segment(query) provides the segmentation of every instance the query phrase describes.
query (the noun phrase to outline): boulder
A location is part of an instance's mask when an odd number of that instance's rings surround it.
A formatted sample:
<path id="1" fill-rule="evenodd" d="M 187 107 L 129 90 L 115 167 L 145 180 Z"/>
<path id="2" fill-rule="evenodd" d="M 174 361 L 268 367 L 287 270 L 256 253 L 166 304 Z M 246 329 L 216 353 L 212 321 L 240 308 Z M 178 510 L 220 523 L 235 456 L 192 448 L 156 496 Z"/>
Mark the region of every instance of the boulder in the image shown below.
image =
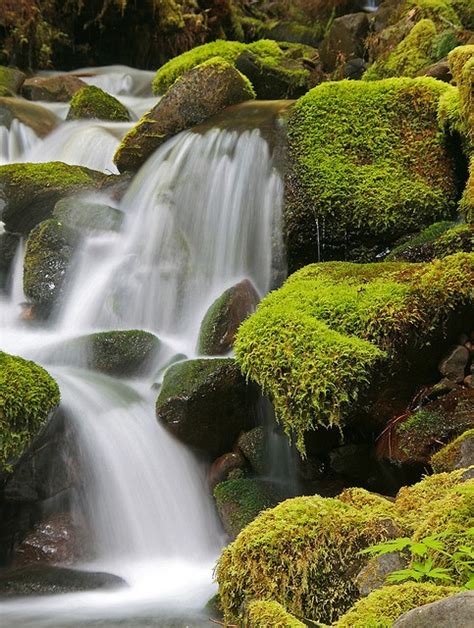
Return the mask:
<path id="1" fill-rule="evenodd" d="M 474 465 L 474 428 L 463 433 L 453 441 L 446 445 L 431 458 L 431 465 L 436 473 L 447 472 L 463 468 L 468 468 Z"/>
<path id="2" fill-rule="evenodd" d="M 474 225 L 470 224 L 458 224 L 448 221 L 442 221 L 431 225 L 394 248 L 385 259 L 385 261 L 400 261 L 421 262 L 430 261 L 435 258 L 439 259 L 458 252 L 473 252 L 474 248 Z"/>
<path id="3" fill-rule="evenodd" d="M 72 196 L 59 200 L 54 207 L 53 212 L 53 217 L 60 221 L 64 225 L 81 234 L 85 234 L 96 231 L 119 231 L 122 224 L 124 215 L 122 211 L 113 207 L 82 197 L 76 197 Z"/>
<path id="4" fill-rule="evenodd" d="M 108 175 L 80 166 L 72 166 L 61 162 L 37 163 L 20 163 L 0 166 L 0 217 L 9 232 L 27 235 L 35 225 L 50 217 L 57 201 L 66 196 L 85 190 L 94 190 L 109 184 Z M 110 183 L 114 182 L 117 178 L 110 176 Z"/>
<path id="5" fill-rule="evenodd" d="M 404 569 L 408 566 L 408 560 L 399 552 L 389 552 L 389 553 L 373 557 L 362 569 L 357 576 L 355 582 L 361 596 L 366 597 L 374 590 L 382 588 L 386 583 L 387 576 L 393 572 Z"/>
<path id="6" fill-rule="evenodd" d="M 0 88 L 8 90 L 13 94 L 18 93 L 26 77 L 24 73 L 17 69 L 12 67 L 0 66 Z"/>
<path id="7" fill-rule="evenodd" d="M 29 100 L 36 100 L 50 102 L 70 102 L 75 93 L 87 85 L 84 81 L 74 76 L 66 74 L 46 77 L 40 76 L 30 78 L 25 80 L 22 87 L 22 95 Z"/>
<path id="8" fill-rule="evenodd" d="M 199 124 L 228 106 L 254 98 L 255 94 L 249 81 L 224 59 L 213 58 L 187 72 L 174 83 L 154 108 L 144 116 L 132 130 L 125 136 L 114 157 L 114 161 L 121 172 L 138 170 L 152 153 L 169 138 L 184 130 Z"/>
<path id="9" fill-rule="evenodd" d="M 243 456 L 238 452 L 231 452 L 224 454 L 215 460 L 211 466 L 208 473 L 208 483 L 212 492 L 218 484 L 227 480 L 231 474 L 235 471 L 243 470 L 246 466 L 246 462 Z"/>
<path id="10" fill-rule="evenodd" d="M 171 366 L 165 374 L 161 390 L 156 403 L 156 413 L 158 419 L 170 433 L 184 443 L 215 458 L 232 449 L 234 443 L 240 431 L 251 428 L 254 418 L 254 405 L 258 395 L 255 388 L 247 384 L 234 360 L 230 359 L 197 359 L 178 363 Z"/>
<path id="11" fill-rule="evenodd" d="M 434 602 L 413 609 L 405 613 L 395 621 L 392 628 L 466 628 L 472 624 L 474 613 L 474 591 L 464 591 Z"/>
<path id="12" fill-rule="evenodd" d="M 38 137 L 43 137 L 50 133 L 57 126 L 59 122 L 58 118 L 50 111 L 44 107 L 23 100 L 18 98 L 8 98 L 0 97 L 0 126 L 8 127 L 9 129 L 14 119 L 29 127 L 35 132 Z"/>
<path id="13" fill-rule="evenodd" d="M 345 15 L 334 20 L 329 30 L 320 47 L 320 56 L 325 70 L 330 72 L 343 63 L 355 58 L 363 58 L 365 51 L 365 39 L 369 31 L 370 22 L 367 14 L 363 12 Z"/>
<path id="14" fill-rule="evenodd" d="M 439 365 L 439 373 L 445 378 L 455 383 L 460 383 L 463 381 L 466 374 L 466 370 L 470 356 L 469 350 L 464 345 L 456 345 L 451 348 L 449 352 L 442 360 Z"/>
<path id="15" fill-rule="evenodd" d="M 221 355 L 229 352 L 232 348 L 236 332 L 242 321 L 254 312 L 260 298 L 250 280 L 244 280 L 225 291 L 208 309 L 201 324 L 198 342 L 198 353 L 205 355 Z"/>
<path id="16" fill-rule="evenodd" d="M 237 442 L 238 447 L 254 472 L 259 475 L 265 475 L 268 471 L 269 463 L 269 459 L 264 429 L 259 426 L 241 434 Z"/>
<path id="17" fill-rule="evenodd" d="M 448 83 L 450 83 L 453 79 L 449 65 L 448 61 L 446 59 L 437 62 L 431 65 L 427 68 L 420 71 L 420 75 L 429 76 L 441 81 Z"/>
<path id="18" fill-rule="evenodd" d="M 96 119 L 113 121 L 118 122 L 130 122 L 130 113 L 122 103 L 114 97 L 97 87 L 88 85 L 78 90 L 74 95 L 71 101 L 69 111 L 67 115 L 67 120 L 84 119 Z"/>
<path id="19" fill-rule="evenodd" d="M 10 272 L 20 240 L 19 236 L 5 232 L 0 233 L 0 291 L 9 291 L 9 284 Z"/>

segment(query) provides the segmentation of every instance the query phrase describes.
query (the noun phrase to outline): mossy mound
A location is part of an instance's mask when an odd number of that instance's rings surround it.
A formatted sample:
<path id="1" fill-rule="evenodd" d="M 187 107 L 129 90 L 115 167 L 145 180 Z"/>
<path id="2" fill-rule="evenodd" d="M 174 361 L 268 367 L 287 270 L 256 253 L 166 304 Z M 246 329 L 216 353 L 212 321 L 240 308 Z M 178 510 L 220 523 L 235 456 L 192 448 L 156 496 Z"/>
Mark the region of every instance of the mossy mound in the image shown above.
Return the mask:
<path id="1" fill-rule="evenodd" d="M 422 231 L 394 249 L 385 259 L 385 261 L 398 261 L 421 262 L 431 261 L 436 258 L 440 259 L 447 256 L 460 252 L 470 253 L 474 251 L 474 227 L 470 224 L 458 224 L 448 221 L 445 221 L 432 224 Z"/>
<path id="2" fill-rule="evenodd" d="M 17 69 L 10 67 L 0 66 L 0 88 L 7 90 L 13 95 L 17 93 L 20 89 L 22 84 L 27 76 L 24 73 Z"/>
<path id="3" fill-rule="evenodd" d="M 12 467 L 26 449 L 45 423 L 51 411 L 59 404 L 60 396 L 59 389 L 55 381 L 44 369 L 33 362 L 25 360 L 19 357 L 0 352 L 0 473 L 11 471 Z"/>
<path id="4" fill-rule="evenodd" d="M 199 46 L 172 59 L 161 67 L 157 72 L 152 84 L 155 95 L 165 93 L 178 78 L 191 69 L 214 57 L 220 57 L 232 65 L 236 64 L 239 69 L 245 73 L 245 65 L 237 62 L 240 56 L 246 54 L 252 56 L 253 68 L 249 76 L 250 80 L 254 79 L 254 85 L 258 97 L 268 98 L 268 94 L 264 93 L 262 85 L 261 94 L 258 89 L 256 68 L 260 68 L 262 72 L 276 73 L 273 77 L 273 81 L 281 80 L 285 85 L 284 90 L 278 97 L 293 96 L 299 91 L 303 94 L 310 85 L 310 71 L 301 61 L 306 58 L 312 59 L 318 53 L 310 46 L 265 40 L 260 40 L 250 44 L 246 44 L 235 41 L 217 41 Z"/>
<path id="5" fill-rule="evenodd" d="M 306 625 L 287 612 L 282 605 L 274 601 L 253 601 L 248 604 L 246 611 L 246 625 L 253 628 L 305 628 Z"/>
<path id="6" fill-rule="evenodd" d="M 371 593 L 365 598 L 358 601 L 351 610 L 344 615 L 334 624 L 334 628 L 391 628 L 394 621 L 404 613 L 414 608 L 434 602 L 459 592 L 459 588 L 448 586 L 442 586 L 426 583 L 409 582 L 400 585 L 386 586 Z"/>
<path id="7" fill-rule="evenodd" d="M 246 597 L 277 601 L 294 615 L 328 623 L 332 621 L 351 606 L 358 596 L 354 578 L 364 559 L 357 554 L 359 550 L 372 544 L 398 535 L 401 529 L 391 515 L 389 501 L 386 509 L 374 510 L 368 507 L 358 509 L 339 500 L 313 496 L 290 499 L 262 513 L 242 531 L 234 542 L 224 549 L 216 569 L 220 598 L 226 621 L 238 619 L 241 605 Z"/>
<path id="8" fill-rule="evenodd" d="M 468 467 L 474 463 L 474 428 L 466 431 L 444 447 L 431 458 L 431 464 L 435 472 L 448 472 L 455 469 Z"/>
<path id="9" fill-rule="evenodd" d="M 304 451 L 303 433 L 318 426 L 341 426 L 353 405 L 367 388 L 376 370 L 385 361 L 391 360 L 392 371 L 409 346 L 422 348 L 431 338 L 435 330 L 440 331 L 454 310 L 463 304 L 472 304 L 471 287 L 474 275 L 474 255 L 461 253 L 427 264 L 392 263 L 374 264 L 359 264 L 336 262 L 310 265 L 291 276 L 282 288 L 270 294 L 260 303 L 255 314 L 245 321 L 239 329 L 234 347 L 237 359 L 245 375 L 259 384 L 272 399 L 277 417 L 290 437 L 295 436 L 299 450 Z"/>
<path id="10" fill-rule="evenodd" d="M 359 250 L 382 252 L 402 236 L 413 232 L 438 220 L 450 219 L 455 215 L 457 198 L 460 193 L 453 160 L 445 144 L 445 137 L 437 124 L 438 102 L 441 95 L 456 88 L 427 77 L 415 79 L 389 79 L 374 82 L 356 81 L 331 82 L 320 85 L 298 100 L 288 120 L 289 153 L 289 171 L 286 181 L 285 227 L 290 271 L 319 259 L 356 259 Z M 373 119 L 377 120 L 377 133 L 373 132 Z"/>
<path id="11" fill-rule="evenodd" d="M 67 119 L 98 119 L 119 122 L 126 122 L 130 121 L 130 113 L 122 103 L 117 99 L 96 86 L 88 85 L 75 93 L 71 101 Z"/>
<path id="12" fill-rule="evenodd" d="M 448 57 L 448 60 L 452 75 L 457 86 L 457 101 L 445 106 L 446 112 L 444 117 L 440 111 L 440 117 L 443 118 L 460 134 L 463 141 L 463 149 L 467 156 L 473 158 L 474 154 L 474 43 L 470 45 L 460 46 L 451 51 Z M 472 193 L 472 171 L 468 188 L 470 185 Z"/>

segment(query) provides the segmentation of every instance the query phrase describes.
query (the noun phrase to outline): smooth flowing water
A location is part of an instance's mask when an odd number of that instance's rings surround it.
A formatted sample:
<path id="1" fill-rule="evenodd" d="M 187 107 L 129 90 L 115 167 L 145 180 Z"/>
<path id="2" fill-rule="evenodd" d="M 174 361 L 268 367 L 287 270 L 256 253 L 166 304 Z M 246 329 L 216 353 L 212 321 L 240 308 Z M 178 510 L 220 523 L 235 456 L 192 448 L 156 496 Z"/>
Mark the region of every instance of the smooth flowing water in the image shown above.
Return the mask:
<path id="1" fill-rule="evenodd" d="M 119 206 L 126 216 L 120 233 L 92 233 L 75 256 L 73 281 L 52 326 L 42 329 L 18 321 L 19 304 L 24 300 L 21 287 L 22 247 L 14 265 L 10 295 L 0 300 L 1 349 L 36 360 L 47 368 L 60 385 L 63 408 L 80 454 L 81 484 L 73 507 L 88 524 L 92 561 L 82 567 L 110 572 L 124 577 L 129 587 L 116 592 L 71 594 L 0 602 L 0 626 L 79 626 L 86 625 L 161 626 L 207 625 L 202 609 L 213 593 L 212 568 L 225 540 L 207 486 L 205 464 L 167 434 L 154 417 L 156 375 L 176 352 L 193 358 L 202 316 L 212 301 L 235 282 L 248 277 L 262 295 L 268 291 L 281 267 L 281 228 L 282 183 L 272 160 L 271 149 L 255 121 L 255 104 L 233 121 L 232 112 L 226 123 L 181 133 L 158 150 L 135 177 Z M 163 343 L 152 373 L 137 380 L 119 380 L 65 364 L 68 356 L 57 349 L 58 342 L 95 330 L 142 328 L 156 334 Z M 51 135 L 9 155 L 12 160 L 43 161 L 57 159 L 113 172 L 112 155 L 128 125 L 92 122 L 63 122 Z M 137 112 L 149 105 L 149 74 L 115 68 L 101 69 L 95 77 L 86 69 L 80 73 L 135 107 Z M 268 107 L 268 117 L 275 117 L 274 107 Z M 20 133 L 13 125 L 9 134 Z"/>

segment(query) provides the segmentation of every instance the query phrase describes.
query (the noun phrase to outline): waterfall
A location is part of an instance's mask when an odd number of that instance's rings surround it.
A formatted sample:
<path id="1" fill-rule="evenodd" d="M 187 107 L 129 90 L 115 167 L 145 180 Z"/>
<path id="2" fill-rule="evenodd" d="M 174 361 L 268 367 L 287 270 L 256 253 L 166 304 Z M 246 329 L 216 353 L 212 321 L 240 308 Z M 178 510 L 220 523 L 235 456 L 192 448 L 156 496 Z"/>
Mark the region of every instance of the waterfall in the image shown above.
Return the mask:
<path id="1" fill-rule="evenodd" d="M 40 140 L 31 128 L 15 119 L 14 119 L 9 127 L 0 126 L 0 165 L 2 165 L 19 161 L 25 152 L 32 149 Z"/>

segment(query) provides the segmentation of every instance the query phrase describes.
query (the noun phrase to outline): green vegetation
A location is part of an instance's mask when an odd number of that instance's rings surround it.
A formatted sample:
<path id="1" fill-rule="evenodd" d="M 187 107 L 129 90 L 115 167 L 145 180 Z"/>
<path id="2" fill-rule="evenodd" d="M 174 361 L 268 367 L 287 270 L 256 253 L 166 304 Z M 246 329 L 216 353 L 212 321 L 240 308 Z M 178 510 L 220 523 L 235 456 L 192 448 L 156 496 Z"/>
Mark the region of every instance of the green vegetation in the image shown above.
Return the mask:
<path id="1" fill-rule="evenodd" d="M 237 359 L 245 375 L 259 384 L 272 399 L 277 417 L 289 437 L 295 436 L 298 448 L 304 453 L 304 433 L 318 425 L 341 426 L 352 405 L 366 389 L 376 368 L 389 359 L 397 362 L 406 345 L 414 344 L 422 347 L 436 328 L 440 328 L 457 305 L 472 301 L 471 288 L 474 272 L 474 254 L 458 254 L 427 264 L 391 263 L 377 264 L 356 264 L 337 262 L 310 265 L 291 276 L 281 289 L 269 294 L 260 304 L 255 314 L 245 321 L 239 330 L 234 347 Z"/>
<path id="2" fill-rule="evenodd" d="M 125 106 L 121 104 L 118 100 L 101 89 L 91 85 L 82 88 L 74 95 L 70 103 L 70 108 L 67 117 L 69 119 L 97 119 L 121 122 L 122 121 L 126 122 L 130 121 L 130 115 Z"/>
<path id="3" fill-rule="evenodd" d="M 142 372 L 147 368 L 159 349 L 160 343 L 157 337 L 150 333 L 140 330 L 126 330 L 122 331 L 110 331 L 93 334 L 76 340 L 78 349 L 82 346 L 87 349 L 89 367 L 107 374 L 116 376 L 133 375 Z"/>
<path id="4" fill-rule="evenodd" d="M 459 207 L 465 218 L 470 223 L 474 222 L 474 155 L 470 158 L 469 171 L 469 175 L 467 183 L 461 199 Z"/>
<path id="5" fill-rule="evenodd" d="M 248 625 L 254 628 L 284 628 L 305 628 L 306 625 L 290 614 L 278 602 L 272 601 L 253 601 L 248 604 L 247 611 L 247 617 Z"/>
<path id="6" fill-rule="evenodd" d="M 59 389 L 56 383 L 44 369 L 33 362 L 0 352 L 0 471 L 11 471 L 12 467 L 34 438 L 45 423 L 51 411 L 59 404 L 60 396 Z"/>
<path id="7" fill-rule="evenodd" d="M 25 187 L 29 184 L 33 184 L 45 187 L 50 187 L 85 186 L 91 183 L 91 176 L 96 175 L 96 172 L 81 166 L 72 166 L 62 162 L 56 161 L 55 162 L 39 163 L 17 163 L 0 166 L 0 178 L 8 179 L 11 185 L 20 185 Z"/>
<path id="8" fill-rule="evenodd" d="M 234 360 L 230 358 L 221 358 L 217 359 L 203 359 L 189 360 L 170 366 L 166 373 L 157 401 L 157 406 L 168 399 L 182 396 L 187 397 L 191 390 L 196 390 L 210 379 L 211 379 L 218 369 L 225 366 L 231 367 L 234 363 Z"/>
<path id="9" fill-rule="evenodd" d="M 431 458 L 431 465 L 436 473 L 447 472 L 452 471 L 461 457 L 463 445 L 474 439 L 474 428 L 466 431 L 451 442 L 446 445 Z"/>

